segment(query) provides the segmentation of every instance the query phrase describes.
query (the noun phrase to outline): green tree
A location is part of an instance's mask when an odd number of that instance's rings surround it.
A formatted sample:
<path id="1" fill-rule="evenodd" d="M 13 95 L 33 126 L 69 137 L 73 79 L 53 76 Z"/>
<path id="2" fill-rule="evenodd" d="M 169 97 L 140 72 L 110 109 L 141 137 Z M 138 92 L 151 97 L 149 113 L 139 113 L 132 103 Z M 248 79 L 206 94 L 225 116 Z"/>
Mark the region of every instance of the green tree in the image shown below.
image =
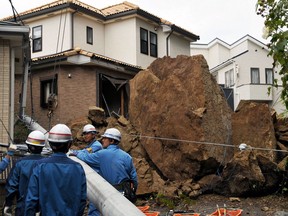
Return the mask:
<path id="1" fill-rule="evenodd" d="M 288 46 L 288 0 L 257 0 L 257 14 L 265 18 L 264 25 L 265 23 L 265 30 L 263 36 L 264 37 L 270 40 L 268 45 L 269 49 L 269 55 L 273 57 L 273 68 L 277 67 L 281 68 L 279 72 L 281 78 L 281 82 L 279 85 L 282 84 L 283 88 L 281 92 L 281 96 L 287 111 L 288 109 L 288 52 L 287 54 Z M 276 78 L 274 81 L 274 86 L 278 88 L 278 81 L 279 82 Z"/>

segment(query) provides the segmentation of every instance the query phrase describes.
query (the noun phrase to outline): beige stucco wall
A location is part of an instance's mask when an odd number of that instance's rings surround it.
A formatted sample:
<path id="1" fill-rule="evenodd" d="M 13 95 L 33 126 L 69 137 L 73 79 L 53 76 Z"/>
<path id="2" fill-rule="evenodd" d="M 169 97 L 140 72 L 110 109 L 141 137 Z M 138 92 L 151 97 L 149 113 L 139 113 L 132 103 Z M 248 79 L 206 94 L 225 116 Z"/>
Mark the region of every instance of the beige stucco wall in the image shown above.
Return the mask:
<path id="1" fill-rule="evenodd" d="M 32 29 L 33 27 L 41 25 L 42 27 L 42 51 L 33 53 L 31 47 L 31 58 L 33 58 L 41 56 L 49 55 L 61 52 L 62 51 L 68 50 L 72 48 L 72 38 L 71 29 L 72 19 L 72 15 L 67 13 L 63 13 L 62 15 L 50 16 L 49 19 L 43 19 L 31 22 L 28 23 L 29 27 L 31 28 L 30 37 L 32 37 Z"/>
<path id="2" fill-rule="evenodd" d="M 79 47 L 82 49 L 93 52 L 98 54 L 105 55 L 105 42 L 104 44 L 105 38 L 105 32 L 104 25 L 95 19 L 90 18 L 86 18 L 88 17 L 81 14 L 75 13 L 77 14 L 74 14 L 74 44 L 72 48 Z M 93 43 L 92 45 L 87 43 L 87 40 L 86 35 L 87 37 L 86 30 L 87 26 L 92 28 L 93 30 Z"/>
<path id="3" fill-rule="evenodd" d="M 6 145 L 9 141 L 9 135 L 8 135 L 6 130 L 10 131 L 9 130 L 10 126 L 9 124 L 10 116 L 10 50 L 9 41 L 0 39 L 0 63 L 1 61 L 0 68 L 0 117 L 1 121 L 0 128 L 0 143 L 5 143 Z"/>

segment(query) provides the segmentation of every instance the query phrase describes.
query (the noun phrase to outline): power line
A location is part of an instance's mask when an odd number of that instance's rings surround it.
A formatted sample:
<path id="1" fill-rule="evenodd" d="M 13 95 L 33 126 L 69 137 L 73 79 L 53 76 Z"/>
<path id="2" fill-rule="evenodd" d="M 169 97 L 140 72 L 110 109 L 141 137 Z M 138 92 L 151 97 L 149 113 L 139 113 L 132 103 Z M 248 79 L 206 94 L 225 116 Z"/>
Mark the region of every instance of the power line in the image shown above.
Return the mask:
<path id="1" fill-rule="evenodd" d="M 254 147 L 250 146 L 243 143 L 238 146 L 233 145 L 229 144 L 221 143 L 205 142 L 201 141 L 193 141 L 189 140 L 177 139 L 172 138 L 156 137 L 143 135 L 139 134 L 141 135 L 129 135 L 127 136 L 139 137 L 141 140 L 141 138 L 152 139 L 170 141 L 181 142 L 197 144 L 202 144 L 206 145 L 219 146 L 225 147 L 238 148 L 242 145 L 243 146 L 241 147 L 245 147 L 239 150 L 243 150 L 249 149 L 254 150 L 271 151 L 278 152 L 283 152 L 288 153 L 288 151 L 286 150 L 281 150 L 268 148 Z M 243 145 L 244 144 L 244 146 Z"/>

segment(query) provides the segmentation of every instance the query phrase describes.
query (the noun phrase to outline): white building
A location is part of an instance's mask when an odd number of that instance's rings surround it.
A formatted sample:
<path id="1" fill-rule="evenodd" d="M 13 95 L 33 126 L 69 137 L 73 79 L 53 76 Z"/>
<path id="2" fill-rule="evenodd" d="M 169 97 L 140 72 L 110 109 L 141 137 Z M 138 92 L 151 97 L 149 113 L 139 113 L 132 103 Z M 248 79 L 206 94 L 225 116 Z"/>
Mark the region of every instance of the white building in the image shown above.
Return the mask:
<path id="1" fill-rule="evenodd" d="M 246 100 L 267 103 L 270 107 L 275 109 L 278 114 L 282 113 L 286 110 L 280 98 L 281 84 L 278 88 L 272 87 L 274 77 L 280 81 L 277 70 L 273 71 L 272 66 L 273 60 L 271 56 L 268 56 L 269 51 L 266 45 L 249 35 L 247 35 L 230 45 L 217 38 L 207 44 L 203 44 L 191 43 L 191 55 L 203 54 L 208 64 L 210 72 L 214 75 L 218 83 L 226 89 L 231 89 L 230 100 L 232 95 L 233 97 L 232 104 L 229 105 L 236 110 L 238 105 L 241 100 Z M 270 94 L 268 94 L 269 90 L 270 87 Z"/>

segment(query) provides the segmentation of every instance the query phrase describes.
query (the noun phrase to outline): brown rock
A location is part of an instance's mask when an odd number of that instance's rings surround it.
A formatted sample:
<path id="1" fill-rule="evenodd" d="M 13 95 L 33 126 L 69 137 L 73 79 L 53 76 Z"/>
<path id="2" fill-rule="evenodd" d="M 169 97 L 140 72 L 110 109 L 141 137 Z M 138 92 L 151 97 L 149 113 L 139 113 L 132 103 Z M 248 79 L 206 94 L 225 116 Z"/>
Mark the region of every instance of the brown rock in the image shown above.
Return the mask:
<path id="1" fill-rule="evenodd" d="M 88 117 L 91 121 L 94 126 L 99 126 L 106 125 L 106 121 L 104 120 L 106 120 L 105 113 L 104 109 L 103 109 L 99 107 L 94 106 L 90 106 L 89 109 L 88 113 Z"/>
<path id="2" fill-rule="evenodd" d="M 231 110 L 228 106 L 224 97 L 214 78 L 209 72 L 207 64 L 202 55 L 190 57 L 186 56 L 177 56 L 177 58 L 165 57 L 154 61 L 148 69 L 137 74 L 130 82 L 130 90 L 129 119 L 140 132 L 142 136 L 141 143 L 144 147 L 150 159 L 164 176 L 170 180 L 195 178 L 202 169 L 200 161 L 204 161 L 212 157 L 219 161 L 227 160 L 222 156 L 223 149 L 207 145 L 204 143 L 227 143 L 231 138 Z M 227 154 L 228 159 L 234 155 Z"/>
<path id="3" fill-rule="evenodd" d="M 244 143 L 256 149 L 254 153 L 258 154 L 262 154 L 274 161 L 276 160 L 276 155 L 274 151 L 257 150 L 257 148 L 264 149 L 276 149 L 276 141 L 273 122 L 268 105 L 263 103 L 259 103 L 246 101 L 242 101 L 238 107 L 237 112 L 233 113 L 232 122 L 233 133 L 232 134 L 232 142 L 235 146 L 239 146 L 239 144 Z M 239 149 L 235 148 L 236 153 Z"/>

